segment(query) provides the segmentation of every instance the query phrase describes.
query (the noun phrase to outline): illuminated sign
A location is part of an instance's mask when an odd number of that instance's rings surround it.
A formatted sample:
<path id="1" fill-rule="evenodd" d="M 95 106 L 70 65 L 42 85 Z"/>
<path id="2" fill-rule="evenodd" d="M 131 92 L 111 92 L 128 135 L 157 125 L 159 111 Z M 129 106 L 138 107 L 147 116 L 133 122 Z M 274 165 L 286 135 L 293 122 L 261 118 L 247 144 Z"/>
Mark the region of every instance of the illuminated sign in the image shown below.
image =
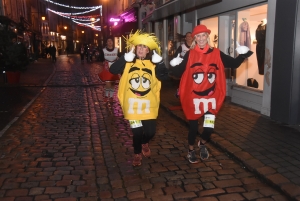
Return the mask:
<path id="1" fill-rule="evenodd" d="M 118 18 L 110 18 L 110 22 L 119 22 L 121 20 Z"/>

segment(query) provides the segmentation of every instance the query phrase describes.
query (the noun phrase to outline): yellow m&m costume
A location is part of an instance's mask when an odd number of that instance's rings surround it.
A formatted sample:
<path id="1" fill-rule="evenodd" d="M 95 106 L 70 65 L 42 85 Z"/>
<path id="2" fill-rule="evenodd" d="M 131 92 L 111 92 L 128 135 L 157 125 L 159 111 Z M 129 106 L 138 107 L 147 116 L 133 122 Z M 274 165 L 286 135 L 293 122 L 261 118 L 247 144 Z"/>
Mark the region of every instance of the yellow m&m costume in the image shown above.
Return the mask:
<path id="1" fill-rule="evenodd" d="M 137 30 L 134 34 L 130 34 L 128 40 L 124 37 L 126 41 L 127 49 L 132 49 L 132 50 L 119 58 L 116 62 L 112 64 L 109 70 L 113 74 L 122 74 L 121 78 L 119 82 L 118 97 L 125 119 L 129 120 L 130 125 L 133 135 L 134 158 L 132 163 L 134 167 L 141 165 L 142 156 L 141 153 L 146 157 L 150 157 L 151 154 L 149 146 L 149 141 L 154 137 L 156 130 L 156 119 L 158 115 L 160 100 L 161 80 L 168 79 L 168 71 L 162 59 L 158 54 L 160 54 L 159 42 L 155 35 Z M 135 58 L 132 47 L 137 47 L 138 46 L 140 51 L 135 52 L 139 55 Z M 152 60 L 150 57 L 151 51 L 153 51 Z"/>
<path id="2" fill-rule="evenodd" d="M 130 120 L 137 120 L 156 119 L 158 114 L 158 110 L 160 101 L 160 96 L 161 82 L 156 78 L 155 73 L 155 66 L 150 60 L 144 60 L 136 59 L 135 63 L 129 62 L 125 66 L 119 85 L 118 97 L 123 110 L 124 118 Z"/>

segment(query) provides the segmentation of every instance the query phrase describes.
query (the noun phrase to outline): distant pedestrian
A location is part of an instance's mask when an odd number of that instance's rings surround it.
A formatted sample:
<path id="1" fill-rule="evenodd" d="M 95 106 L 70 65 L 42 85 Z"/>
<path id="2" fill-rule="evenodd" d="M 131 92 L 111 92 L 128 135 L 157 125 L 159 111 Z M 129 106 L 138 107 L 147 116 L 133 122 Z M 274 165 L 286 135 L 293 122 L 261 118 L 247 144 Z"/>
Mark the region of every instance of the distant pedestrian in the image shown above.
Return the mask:
<path id="1" fill-rule="evenodd" d="M 67 56 L 68 56 L 70 49 L 67 45 L 66 50 L 66 52 Z"/>
<path id="2" fill-rule="evenodd" d="M 100 62 L 103 62 L 103 66 L 102 70 L 99 74 L 99 77 L 101 81 L 105 82 L 105 98 L 106 102 L 108 100 L 113 101 L 113 97 L 115 85 L 115 81 L 119 80 L 120 79 L 119 75 L 114 75 L 109 72 L 109 68 L 121 55 L 120 51 L 119 53 L 119 48 L 115 47 L 113 38 L 112 37 L 108 37 L 106 41 L 106 47 L 101 50 L 99 55 L 100 57 Z"/>
<path id="3" fill-rule="evenodd" d="M 56 61 L 56 47 L 53 45 L 51 45 L 49 49 L 50 54 L 53 62 L 54 64 Z"/>
<path id="4" fill-rule="evenodd" d="M 146 157 L 151 157 L 151 152 L 149 146 L 150 140 L 154 137 L 156 130 L 156 119 L 158 115 L 160 100 L 161 80 L 168 79 L 168 71 L 163 61 L 162 57 L 158 55 L 161 52 L 158 39 L 154 34 L 144 33 L 139 30 L 133 34 L 132 33 L 126 42 L 131 51 L 127 53 L 110 66 L 110 72 L 114 74 L 122 74 L 119 85 L 118 93 L 118 97 L 125 119 L 129 120 L 130 125 L 133 135 L 133 139 L 134 155 L 132 163 L 133 166 L 140 166 L 142 163 L 142 154 Z M 153 56 L 151 52 L 149 52 L 153 50 Z"/>
<path id="5" fill-rule="evenodd" d="M 204 160 L 209 158 L 209 153 L 205 145 L 209 141 L 214 128 L 215 118 L 222 105 L 225 98 L 226 90 L 226 82 L 224 68 L 238 68 L 244 60 L 254 53 L 247 47 L 241 47 L 241 49 L 236 49 L 239 54 L 235 59 L 225 54 L 218 49 L 210 46 L 209 43 L 209 34 L 212 32 L 204 25 L 197 25 L 192 32 L 193 42 L 189 50 L 183 58 L 177 57 L 170 61 L 170 65 L 175 67 L 170 69 L 170 74 L 180 78 L 179 95 L 184 114 L 189 121 L 189 127 L 188 140 L 189 148 L 187 156 L 190 163 L 197 163 L 199 162 L 195 154 L 194 145 L 198 131 L 198 119 L 204 116 L 203 129 L 198 145 L 200 149 L 200 158 Z"/>
<path id="6" fill-rule="evenodd" d="M 84 61 L 85 51 L 83 44 L 80 49 L 81 62 L 83 65 Z"/>

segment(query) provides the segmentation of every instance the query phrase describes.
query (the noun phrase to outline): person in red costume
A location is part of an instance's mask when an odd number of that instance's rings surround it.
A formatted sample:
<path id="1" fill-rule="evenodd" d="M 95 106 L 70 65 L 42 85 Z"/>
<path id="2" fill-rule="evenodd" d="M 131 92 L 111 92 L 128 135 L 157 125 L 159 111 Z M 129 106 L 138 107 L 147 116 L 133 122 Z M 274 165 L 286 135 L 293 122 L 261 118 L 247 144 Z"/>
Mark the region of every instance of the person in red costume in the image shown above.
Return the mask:
<path id="1" fill-rule="evenodd" d="M 114 75 L 109 72 L 109 69 L 112 64 L 119 58 L 120 58 L 121 54 L 118 47 L 115 47 L 114 40 L 115 39 L 111 36 L 106 39 L 106 47 L 100 50 L 100 59 L 99 57 L 100 62 L 103 62 L 103 68 L 101 72 L 98 75 L 101 81 L 105 82 L 105 96 L 104 101 L 113 101 L 114 90 L 115 86 L 115 82 L 120 79 L 118 75 Z"/>
<path id="2" fill-rule="evenodd" d="M 195 153 L 194 146 L 198 132 L 198 122 L 199 118 L 204 117 L 203 126 L 203 131 L 200 136 L 201 138 L 198 143 L 200 150 L 200 158 L 203 160 L 208 159 L 209 153 L 205 145 L 209 140 L 214 128 L 215 118 L 223 103 L 226 93 L 226 84 L 224 68 L 238 68 L 244 60 L 254 53 L 245 46 L 239 46 L 236 50 L 239 54 L 235 59 L 225 54 L 217 48 L 215 48 L 209 45 L 209 34 L 212 32 L 204 25 L 198 25 L 193 29 L 192 36 L 194 40 L 189 50 L 183 58 L 177 57 L 170 61 L 171 68 L 169 74 L 176 77 L 181 77 L 179 89 L 179 95 L 181 104 L 185 115 L 189 122 L 189 129 L 188 138 L 189 150 L 187 156 L 190 163 L 199 163 Z"/>

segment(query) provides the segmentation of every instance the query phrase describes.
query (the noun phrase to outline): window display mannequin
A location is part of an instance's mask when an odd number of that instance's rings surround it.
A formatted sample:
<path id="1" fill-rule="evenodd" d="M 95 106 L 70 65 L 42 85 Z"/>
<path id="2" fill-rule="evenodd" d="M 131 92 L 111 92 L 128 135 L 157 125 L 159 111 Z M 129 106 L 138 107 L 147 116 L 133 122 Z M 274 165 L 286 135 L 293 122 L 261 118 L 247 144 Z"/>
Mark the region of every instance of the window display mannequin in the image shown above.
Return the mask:
<path id="1" fill-rule="evenodd" d="M 259 25 L 258 26 L 256 30 L 256 41 L 257 39 L 256 51 L 257 61 L 259 73 L 260 75 L 264 75 L 264 65 L 265 49 L 266 31 L 266 29 L 267 19 L 263 19 Z"/>
<path id="2" fill-rule="evenodd" d="M 249 23 L 248 23 L 246 18 L 242 18 L 243 20 L 243 21 L 240 25 L 239 30 L 240 28 L 240 32 L 239 36 L 240 36 L 239 40 L 239 44 L 242 46 L 247 46 L 250 50 L 251 46 L 251 41 L 250 30 Z"/>

